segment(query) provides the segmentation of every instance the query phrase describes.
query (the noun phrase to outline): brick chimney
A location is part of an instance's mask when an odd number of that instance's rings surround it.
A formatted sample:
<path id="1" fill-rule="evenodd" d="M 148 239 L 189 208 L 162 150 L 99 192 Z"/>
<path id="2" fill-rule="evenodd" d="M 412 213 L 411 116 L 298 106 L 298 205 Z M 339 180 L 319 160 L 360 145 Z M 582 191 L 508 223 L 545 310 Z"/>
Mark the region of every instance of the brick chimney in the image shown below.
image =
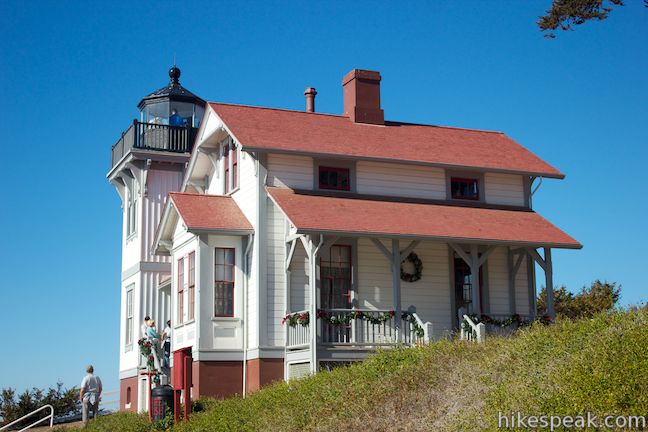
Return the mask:
<path id="1" fill-rule="evenodd" d="M 306 111 L 309 112 L 315 112 L 315 96 L 317 95 L 317 91 L 312 87 L 308 87 L 304 92 L 305 97 L 306 95 Z"/>
<path id="2" fill-rule="evenodd" d="M 384 113 L 380 106 L 380 85 L 381 77 L 379 72 L 365 70 L 355 69 L 345 75 L 342 81 L 344 96 L 344 115 L 348 116 L 353 122 L 382 125 L 384 124 Z"/>

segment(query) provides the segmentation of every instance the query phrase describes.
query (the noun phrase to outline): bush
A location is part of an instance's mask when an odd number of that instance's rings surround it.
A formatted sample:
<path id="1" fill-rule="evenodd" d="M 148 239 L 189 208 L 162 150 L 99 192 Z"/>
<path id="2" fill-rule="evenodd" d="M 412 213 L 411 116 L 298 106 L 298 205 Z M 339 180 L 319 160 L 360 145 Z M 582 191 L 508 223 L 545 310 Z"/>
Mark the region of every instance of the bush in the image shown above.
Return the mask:
<path id="1" fill-rule="evenodd" d="M 55 415 L 59 415 L 79 412 L 78 398 L 79 390 L 75 387 L 65 390 L 63 388 L 63 383 L 58 382 L 55 388 L 51 388 L 44 390 L 34 388 L 30 390 L 26 390 L 16 397 L 16 393 L 14 389 L 8 388 L 2 389 L 0 396 L 0 415 L 5 420 L 0 424 L 7 424 L 45 405 L 52 405 L 55 411 Z M 35 416 L 20 424 L 32 423 L 40 417 Z M 45 410 L 41 416 L 42 419 L 49 413 Z"/>
<path id="2" fill-rule="evenodd" d="M 612 310 L 617 303 L 620 297 L 621 287 L 614 282 L 610 283 L 597 280 L 591 284 L 589 288 L 583 287 L 580 292 L 575 295 L 567 290 L 565 286 L 553 290 L 554 296 L 554 308 L 558 317 L 577 318 L 590 318 L 601 312 Z M 540 316 L 546 312 L 546 287 L 543 287 L 537 299 L 537 312 Z"/>

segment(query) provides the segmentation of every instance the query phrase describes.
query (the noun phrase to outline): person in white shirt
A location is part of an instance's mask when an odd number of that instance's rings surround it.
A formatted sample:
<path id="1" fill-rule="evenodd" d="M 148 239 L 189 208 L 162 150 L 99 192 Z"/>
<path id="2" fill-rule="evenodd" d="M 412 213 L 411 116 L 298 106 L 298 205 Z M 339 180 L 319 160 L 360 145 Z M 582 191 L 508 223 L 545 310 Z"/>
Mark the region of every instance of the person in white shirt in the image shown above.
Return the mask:
<path id="1" fill-rule="evenodd" d="M 149 315 L 145 316 L 145 317 L 140 329 L 141 329 L 141 338 L 148 339 L 147 331 L 149 327 L 149 322 L 151 319 Z"/>
<path id="2" fill-rule="evenodd" d="M 100 378 L 94 375 L 94 369 L 92 365 L 88 365 L 86 369 L 87 374 L 83 379 L 80 386 L 80 399 L 82 403 L 82 421 L 84 425 L 87 425 L 89 412 L 92 411 L 92 417 L 96 419 L 99 410 L 99 406 L 102 390 L 102 383 Z"/>
<path id="3" fill-rule="evenodd" d="M 163 342 L 164 358 L 164 367 L 169 368 L 170 366 L 170 359 L 171 337 L 172 331 L 170 326 L 172 321 L 168 320 L 164 329 L 162 337 Z"/>

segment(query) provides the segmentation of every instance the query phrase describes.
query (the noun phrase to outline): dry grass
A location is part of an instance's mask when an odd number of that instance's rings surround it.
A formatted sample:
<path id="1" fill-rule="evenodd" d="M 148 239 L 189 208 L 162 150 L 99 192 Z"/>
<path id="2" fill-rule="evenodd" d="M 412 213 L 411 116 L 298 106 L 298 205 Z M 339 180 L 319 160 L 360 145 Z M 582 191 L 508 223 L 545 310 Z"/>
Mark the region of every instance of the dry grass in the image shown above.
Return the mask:
<path id="1" fill-rule="evenodd" d="M 491 338 L 483 345 L 446 341 L 440 341 L 425 347 L 389 351 L 377 354 L 366 362 L 290 383 L 281 383 L 265 389 L 244 400 L 235 398 L 210 402 L 208 411 L 193 416 L 191 422 L 177 425 L 172 431 L 331 431 L 354 430 L 389 431 L 474 431 L 497 430 L 497 412 L 519 411 L 529 414 L 556 414 L 573 415 L 587 412 L 644 415 L 648 409 L 648 314 L 639 312 L 625 313 L 601 315 L 591 320 L 563 321 L 549 327 L 539 325 L 522 331 L 514 338 Z M 111 419 L 102 419 L 88 429 L 95 431 L 147 431 L 151 429 L 140 416 L 120 415 Z"/>

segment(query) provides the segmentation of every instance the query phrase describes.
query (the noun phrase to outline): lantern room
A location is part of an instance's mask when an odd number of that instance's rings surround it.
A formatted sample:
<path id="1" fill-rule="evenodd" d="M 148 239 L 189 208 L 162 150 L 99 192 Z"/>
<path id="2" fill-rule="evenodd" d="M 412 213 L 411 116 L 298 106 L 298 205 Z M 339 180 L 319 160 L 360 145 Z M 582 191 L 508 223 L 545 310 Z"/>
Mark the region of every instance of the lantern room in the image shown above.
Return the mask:
<path id="1" fill-rule="evenodd" d="M 203 115 L 204 111 L 205 101 L 200 98 L 182 86 L 179 81 L 181 74 L 181 70 L 174 65 L 169 71 L 170 81 L 168 85 L 158 90 L 143 98 L 137 107 L 140 109 L 140 123 L 160 124 L 172 126 L 185 126 L 197 128 Z"/>

